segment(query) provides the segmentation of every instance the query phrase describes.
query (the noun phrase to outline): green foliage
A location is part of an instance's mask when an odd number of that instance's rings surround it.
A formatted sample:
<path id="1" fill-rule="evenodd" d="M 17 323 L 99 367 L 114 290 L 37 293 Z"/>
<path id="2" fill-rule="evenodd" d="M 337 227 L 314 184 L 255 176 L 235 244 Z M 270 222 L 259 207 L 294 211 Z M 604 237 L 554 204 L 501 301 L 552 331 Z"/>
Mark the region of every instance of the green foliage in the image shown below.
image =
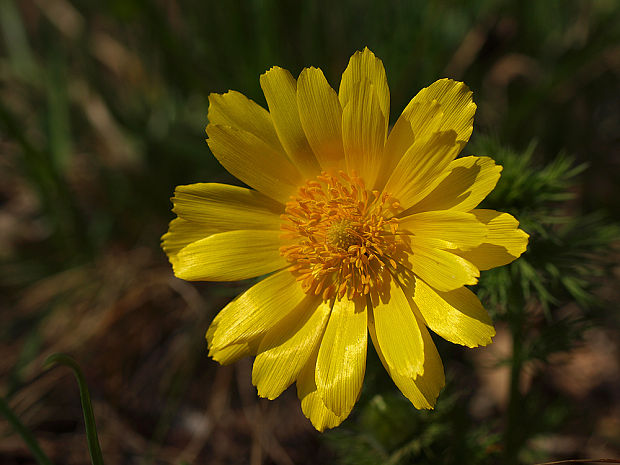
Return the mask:
<path id="1" fill-rule="evenodd" d="M 495 464 L 499 456 L 498 444 L 501 438 L 493 432 L 490 424 L 472 425 L 466 409 L 467 396 L 455 392 L 450 381 L 433 411 L 417 411 L 409 401 L 387 386 L 365 402 L 354 425 L 329 432 L 326 438 L 330 445 L 339 453 L 340 463 L 348 465 L 361 464 L 387 464 L 391 465 L 414 464 L 427 465 L 455 463 L 462 463 L 462 457 L 468 457 L 468 463 L 485 464 Z"/>
<path id="2" fill-rule="evenodd" d="M 530 234 L 528 249 L 522 257 L 511 265 L 486 272 L 481 277 L 479 294 L 487 298 L 494 307 L 506 308 L 509 297 L 508 288 L 512 282 L 518 282 L 522 293 L 527 302 L 533 297 L 544 309 L 548 317 L 551 305 L 558 307 L 573 299 L 582 306 L 587 306 L 595 300 L 592 289 L 597 283 L 596 277 L 603 275 L 611 264 L 607 258 L 610 244 L 620 236 L 620 229 L 600 212 L 583 215 L 575 201 L 578 177 L 586 168 L 586 164 L 576 164 L 573 158 L 560 154 L 545 164 L 534 160 L 535 143 L 521 153 L 505 148 L 495 139 L 482 136 L 475 139 L 468 149 L 474 153 L 493 157 L 497 163 L 503 165 L 502 175 L 496 187 L 480 207 L 507 211 L 519 219 L 521 228 Z"/>
<path id="3" fill-rule="evenodd" d="M 92 465 L 104 465 L 103 458 L 99 443 L 89 390 L 85 378 L 81 369 L 77 362 L 71 357 L 65 354 L 55 353 L 46 358 L 43 366 L 48 367 L 58 364 L 69 367 L 73 372 L 78 384 L 82 406 L 87 439 L 88 448 Z M 42 449 L 30 430 L 22 423 L 11 409 L 4 398 L 0 396 L 0 412 L 22 438 L 31 453 L 39 465 L 52 465 L 52 463 Z"/>
<path id="4" fill-rule="evenodd" d="M 90 396 L 89 389 L 82 371 L 78 363 L 71 357 L 65 354 L 60 353 L 56 353 L 49 356 L 45 361 L 44 366 L 49 367 L 58 364 L 66 366 L 72 370 L 78 384 L 83 413 L 87 439 L 88 448 L 91 459 L 92 465 L 104 465 L 102 453 L 100 448 L 95 419 Z"/>

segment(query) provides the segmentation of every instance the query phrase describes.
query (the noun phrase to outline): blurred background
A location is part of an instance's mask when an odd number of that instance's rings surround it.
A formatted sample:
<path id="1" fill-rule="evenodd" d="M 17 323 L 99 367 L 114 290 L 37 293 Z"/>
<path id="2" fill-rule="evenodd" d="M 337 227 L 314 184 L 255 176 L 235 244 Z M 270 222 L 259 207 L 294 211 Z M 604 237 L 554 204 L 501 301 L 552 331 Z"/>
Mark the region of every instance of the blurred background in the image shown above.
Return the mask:
<path id="1" fill-rule="evenodd" d="M 208 0 L 0 0 L 0 392 L 55 464 L 90 464 L 77 386 L 67 369 L 42 370 L 42 361 L 52 352 L 65 352 L 77 358 L 90 385 L 103 453 L 108 464 L 497 464 L 529 464 L 558 458 L 620 458 L 620 279 L 618 226 L 620 214 L 620 6 L 616 0 L 327 1 L 269 0 L 224 1 Z M 497 323 L 498 334 L 490 347 L 470 350 L 436 340 L 446 368 L 447 384 L 433 412 L 419 412 L 396 390 L 370 347 L 364 391 L 350 418 L 335 431 L 319 435 L 302 415 L 293 387 L 275 401 L 260 400 L 251 384 L 251 360 L 222 368 L 206 356 L 204 333 L 215 313 L 250 283 L 186 283 L 175 278 L 158 242 L 172 217 L 170 199 L 176 185 L 198 182 L 236 182 L 213 158 L 204 140 L 209 93 L 236 89 L 265 106 L 258 75 L 277 64 L 297 75 L 305 65 L 321 67 L 335 88 L 351 54 L 367 45 L 385 64 L 392 95 L 391 123 L 419 89 L 444 76 L 466 81 L 478 106 L 473 139 L 462 153 L 491 156 L 506 167 L 497 189 L 483 206 L 513 213 L 532 237 L 526 255 L 512 265 L 484 273 L 477 291 Z M 32 454 L 6 421 L 0 421 L 0 464 L 35 464 Z"/>

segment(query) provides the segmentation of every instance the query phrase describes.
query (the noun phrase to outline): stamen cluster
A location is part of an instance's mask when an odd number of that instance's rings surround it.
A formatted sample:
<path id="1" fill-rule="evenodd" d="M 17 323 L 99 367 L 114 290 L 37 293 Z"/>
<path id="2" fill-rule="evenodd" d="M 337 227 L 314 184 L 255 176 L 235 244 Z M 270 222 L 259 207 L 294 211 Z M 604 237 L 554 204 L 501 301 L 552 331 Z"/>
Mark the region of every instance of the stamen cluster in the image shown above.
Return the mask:
<path id="1" fill-rule="evenodd" d="M 393 216 L 401 209 L 399 203 L 389 193 L 367 190 L 363 180 L 354 174 L 349 175 L 341 171 L 336 175 L 323 173 L 315 179 L 308 181 L 286 205 L 281 228 L 284 232 L 283 238 L 291 243 L 280 248 L 280 253 L 292 264 L 292 268 L 306 293 L 320 295 L 326 301 L 336 298 L 362 296 L 379 290 L 390 280 L 390 271 L 394 271 L 407 246 L 397 233 L 399 220 Z"/>

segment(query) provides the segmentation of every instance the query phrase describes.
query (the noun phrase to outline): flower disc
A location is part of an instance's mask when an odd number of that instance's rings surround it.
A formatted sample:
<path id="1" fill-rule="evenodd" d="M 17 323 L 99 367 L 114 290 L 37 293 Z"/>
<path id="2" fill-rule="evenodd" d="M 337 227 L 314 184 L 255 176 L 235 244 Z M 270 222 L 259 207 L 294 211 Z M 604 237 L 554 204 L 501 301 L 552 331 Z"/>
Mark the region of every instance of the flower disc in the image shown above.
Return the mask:
<path id="1" fill-rule="evenodd" d="M 401 236 L 397 234 L 398 220 L 394 215 L 400 210 L 400 205 L 389 193 L 369 192 L 366 188 L 363 180 L 354 174 L 350 176 L 341 171 L 336 176 L 323 173 L 314 180 L 308 181 L 286 205 L 281 228 L 285 231 L 283 238 L 292 244 L 281 247 L 280 252 L 293 266 L 292 268 L 306 293 L 321 294 L 324 299 L 361 296 L 379 290 L 390 278 L 390 271 L 395 272 L 397 262 L 404 258 L 409 248 Z"/>

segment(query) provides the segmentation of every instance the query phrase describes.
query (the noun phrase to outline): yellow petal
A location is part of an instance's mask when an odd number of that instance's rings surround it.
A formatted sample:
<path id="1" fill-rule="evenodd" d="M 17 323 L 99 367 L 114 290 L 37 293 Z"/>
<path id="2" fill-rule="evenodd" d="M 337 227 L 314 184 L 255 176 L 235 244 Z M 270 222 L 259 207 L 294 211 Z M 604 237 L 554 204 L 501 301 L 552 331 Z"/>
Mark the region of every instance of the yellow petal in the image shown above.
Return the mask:
<path id="1" fill-rule="evenodd" d="M 461 149 L 461 145 L 455 142 L 455 131 L 434 133 L 429 139 L 421 140 L 416 140 L 399 162 L 386 184 L 385 191 L 390 193 L 399 200 L 401 206 L 405 209 L 416 203 L 435 187 L 447 174 L 443 172 L 448 164 L 452 161 Z"/>
<path id="2" fill-rule="evenodd" d="M 175 218 L 170 222 L 168 232 L 162 236 L 162 247 L 167 256 L 172 260 L 180 250 L 191 243 L 198 241 L 212 234 L 216 231 L 208 225 L 191 222 L 181 218 Z"/>
<path id="3" fill-rule="evenodd" d="M 443 114 L 438 130 L 443 131 L 454 130 L 457 134 L 457 141 L 465 143 L 468 141 L 473 129 L 473 120 L 476 109 L 472 99 L 472 93 L 464 83 L 451 80 L 452 79 L 441 79 L 423 89 L 413 98 L 405 109 L 405 112 L 411 111 L 411 108 L 417 104 L 425 104 L 435 101 L 441 106 L 441 110 Z M 413 130 L 414 134 L 420 133 L 414 125 Z"/>
<path id="4" fill-rule="evenodd" d="M 381 165 L 387 125 L 373 84 L 365 79 L 356 83 L 350 91 L 350 95 L 347 103 L 343 110 L 342 119 L 342 134 L 347 168 L 349 172 L 356 171 L 370 189 L 374 186 L 376 177 Z"/>
<path id="5" fill-rule="evenodd" d="M 506 249 L 508 253 L 516 257 L 520 256 L 526 250 L 529 235 L 523 231 L 517 229 L 519 225 L 518 220 L 511 215 L 507 213 L 486 209 L 476 209 L 471 211 L 481 222 L 487 225 L 488 231 L 486 241 L 492 244 L 500 245 Z"/>
<path id="6" fill-rule="evenodd" d="M 416 279 L 413 300 L 428 327 L 434 332 L 443 338 L 451 342 L 471 347 L 483 346 L 489 344 L 495 332 L 491 319 L 476 296 L 468 289 L 464 287 L 447 292 L 441 292 L 434 289 L 421 279 Z"/>
<path id="7" fill-rule="evenodd" d="M 487 233 L 487 229 L 484 224 L 479 221 L 476 216 L 470 213 L 443 210 L 445 211 L 431 211 L 418 213 L 399 219 L 399 233 L 407 232 L 419 237 L 440 239 L 444 240 L 448 248 L 455 249 L 457 248 L 468 249 L 478 246 L 483 242 Z"/>
<path id="8" fill-rule="evenodd" d="M 430 336 L 423 323 L 419 323 L 419 327 L 422 335 L 424 359 L 423 373 L 414 378 L 404 376 L 400 374 L 387 363 L 381 347 L 378 343 L 375 329 L 373 325 L 369 323 L 369 331 L 376 351 L 379 356 L 384 367 L 396 385 L 400 390 L 412 403 L 417 409 L 432 409 L 439 394 L 445 383 L 444 369 L 439 355 L 435 346 Z"/>
<path id="9" fill-rule="evenodd" d="M 266 195 L 283 203 L 287 202 L 290 196 L 302 182 L 301 174 L 290 162 L 283 153 L 275 150 L 270 146 L 252 134 L 243 130 L 225 126 L 210 124 L 205 128 L 209 138 L 207 142 L 213 153 L 226 170 L 245 183 Z"/>
<path id="10" fill-rule="evenodd" d="M 210 345 L 218 325 L 217 317 L 209 327 L 206 334 L 206 338 L 207 342 L 210 347 L 209 354 L 213 359 L 222 365 L 228 365 L 234 363 L 240 359 L 257 353 L 258 345 L 260 341 L 260 336 L 246 342 L 235 344 L 233 344 L 223 348 L 215 348 Z"/>
<path id="11" fill-rule="evenodd" d="M 483 244 L 471 250 L 456 252 L 461 256 L 475 265 L 481 270 L 485 270 L 510 263 L 520 256 L 527 248 L 529 235 L 522 230 L 518 229 L 519 222 L 510 214 L 499 212 L 492 210 L 476 209 L 471 211 L 482 223 L 486 224 L 488 231 Z"/>
<path id="12" fill-rule="evenodd" d="M 306 177 L 313 177 L 320 173 L 320 167 L 308 142 L 301 124 L 297 103 L 297 83 L 289 71 L 278 67 L 273 67 L 260 77 L 260 83 L 269 107 L 270 113 L 277 133 L 282 145 L 293 163 Z"/>
<path id="13" fill-rule="evenodd" d="M 383 117 L 383 123 L 385 127 L 382 133 L 386 134 L 390 113 L 390 95 L 385 70 L 382 61 L 378 58 L 367 47 L 362 51 L 357 51 L 351 58 L 347 67 L 343 73 L 339 89 L 339 98 L 342 108 L 345 108 L 349 101 L 356 98 L 355 94 L 360 91 L 355 89 L 362 81 L 366 80 L 374 88 L 377 101 Z"/>
<path id="14" fill-rule="evenodd" d="M 284 210 L 281 204 L 266 196 L 256 191 L 231 185 L 212 183 L 199 183 L 182 186 L 178 186 L 175 190 L 175 195 L 172 199 L 174 206 L 173 211 L 180 217 L 193 222 L 203 223 L 203 225 L 196 225 L 196 229 L 208 227 L 213 232 L 226 231 L 236 229 L 268 229 L 279 230 L 281 221 L 279 216 Z"/>
<path id="15" fill-rule="evenodd" d="M 369 312 L 369 325 L 375 329 L 376 339 L 375 346 L 379 346 L 386 362 L 392 370 L 407 378 L 414 378 L 423 372 L 424 356 L 422 335 L 414 314 L 399 284 L 392 278 L 390 285 L 389 295 L 384 296 L 379 302 L 373 302 L 373 307 Z"/>
<path id="16" fill-rule="evenodd" d="M 361 389 L 365 370 L 367 349 L 367 316 L 365 303 L 360 300 L 354 301 L 345 298 L 335 302 L 319 350 L 316 368 L 315 381 L 320 394 L 326 407 L 339 416 L 350 411 L 357 399 Z"/>
<path id="17" fill-rule="evenodd" d="M 376 189 L 382 189 L 390 176 L 401 159 L 421 134 L 414 134 L 412 125 L 415 125 L 417 131 L 424 130 L 424 135 L 429 136 L 438 130 L 442 115 L 439 103 L 431 102 L 430 103 L 418 104 L 411 106 L 405 111 L 400 116 L 394 125 L 388 136 L 384 150 L 383 158 L 375 186 Z"/>
<path id="18" fill-rule="evenodd" d="M 478 205 L 495 187 L 500 177 L 502 167 L 494 162 L 491 158 L 483 157 L 468 156 L 454 160 L 447 166 L 448 176 L 424 198 L 408 210 L 412 212 L 435 210 L 449 210 L 470 211 Z"/>
<path id="19" fill-rule="evenodd" d="M 282 151 L 282 147 L 275 130 L 270 114 L 262 107 L 238 92 L 234 91 L 230 91 L 224 94 L 217 94 L 213 93 L 209 95 L 209 100 L 208 119 L 211 124 L 226 126 L 245 131 L 250 133 L 262 141 L 276 151 Z"/>
<path id="20" fill-rule="evenodd" d="M 261 341 L 253 367 L 252 376 L 252 382 L 257 387 L 259 396 L 273 399 L 279 396 L 291 383 L 295 381 L 322 337 L 330 310 L 329 304 L 310 298 L 303 301 L 295 310 L 291 312 L 267 333 Z"/>
<path id="21" fill-rule="evenodd" d="M 444 115 L 441 105 L 435 100 L 417 102 L 409 105 L 403 112 L 402 116 L 406 118 L 410 125 L 414 139 L 421 141 L 427 139 L 437 132 L 441 132 L 441 125 Z"/>
<path id="22" fill-rule="evenodd" d="M 281 231 L 235 230 L 215 234 L 186 246 L 177 255 L 173 265 L 175 275 L 181 279 L 192 281 L 198 280 L 205 281 L 232 281 L 256 277 L 285 267 L 289 264 L 279 253 Z"/>
<path id="23" fill-rule="evenodd" d="M 477 283 L 477 279 L 480 274 L 478 269 L 472 264 L 458 255 L 438 248 L 430 241 L 422 238 L 414 237 L 412 242 L 411 269 L 414 273 L 435 288 L 443 291 L 447 291 L 455 289 L 465 285 L 472 285 Z"/>
<path id="24" fill-rule="evenodd" d="M 210 349 L 216 351 L 231 345 L 253 340 L 263 335 L 290 312 L 298 306 L 306 296 L 293 274 L 287 270 L 283 270 L 264 279 L 239 296 L 218 313 L 212 324 L 213 328 L 207 335 Z"/>
<path id="25" fill-rule="evenodd" d="M 311 422 L 314 427 L 320 432 L 322 432 L 326 429 L 330 429 L 338 426 L 347 418 L 350 411 L 340 416 L 336 415 L 324 405 L 322 400 L 318 392 L 315 390 L 307 393 L 302 390 L 303 394 L 298 394 L 301 398 L 301 407 L 304 414 Z M 300 383 L 298 380 L 298 387 Z"/>
<path id="26" fill-rule="evenodd" d="M 250 344 L 246 343 L 239 344 L 236 344 L 217 350 L 210 351 L 209 354 L 213 359 L 222 365 L 229 365 L 236 362 L 242 358 L 250 356 L 256 353 L 256 349 L 252 350 Z"/>
<path id="27" fill-rule="evenodd" d="M 382 164 L 379 169 L 375 183 L 375 189 L 382 190 L 393 171 L 402 157 L 414 142 L 413 132 L 409 123 L 406 119 L 401 117 L 396 122 L 389 133 L 384 147 Z"/>
<path id="28" fill-rule="evenodd" d="M 352 408 L 338 416 L 325 406 L 317 388 L 315 381 L 315 371 L 318 349 L 309 359 L 305 366 L 302 370 L 296 384 L 298 397 L 301 401 L 301 407 L 304 414 L 311 422 L 316 429 L 321 432 L 328 428 L 333 428 L 341 424 L 348 416 Z"/>
<path id="29" fill-rule="evenodd" d="M 312 67 L 303 70 L 298 78 L 297 87 L 297 102 L 301 123 L 310 146 L 323 170 L 332 171 L 344 168 L 344 153 L 342 141 L 342 110 L 336 93 L 330 86 L 320 69 Z"/>

